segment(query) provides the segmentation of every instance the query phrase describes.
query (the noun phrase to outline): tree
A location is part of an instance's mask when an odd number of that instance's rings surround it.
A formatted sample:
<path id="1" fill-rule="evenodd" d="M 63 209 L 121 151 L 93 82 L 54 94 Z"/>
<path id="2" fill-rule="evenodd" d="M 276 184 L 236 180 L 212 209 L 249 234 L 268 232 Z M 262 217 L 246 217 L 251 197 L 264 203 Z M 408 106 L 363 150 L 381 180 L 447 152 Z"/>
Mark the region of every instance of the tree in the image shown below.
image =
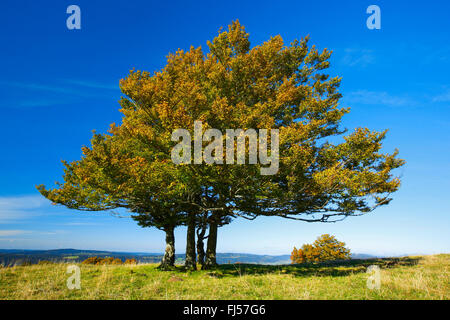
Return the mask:
<path id="1" fill-rule="evenodd" d="M 351 258 L 350 249 L 346 248 L 345 243 L 337 240 L 334 236 L 327 234 L 323 234 L 315 240 L 313 244 L 305 244 L 299 249 L 294 248 L 291 254 L 291 259 L 292 263 L 319 262 L 334 260 L 343 260 Z"/>
<path id="2" fill-rule="evenodd" d="M 120 81 L 120 87 L 124 95 L 120 102 L 124 116 L 121 124 L 112 126 L 108 135 L 94 135 L 92 147 L 83 149 L 84 154 L 82 160 L 66 165 L 65 183 L 52 190 L 39 186 L 41 193 L 52 201 L 74 209 L 89 210 L 105 210 L 124 208 L 130 211 L 141 226 L 152 226 L 165 230 L 168 243 L 167 256 L 173 257 L 173 228 L 179 225 L 187 225 L 186 268 L 196 268 L 195 234 L 202 242 L 208 229 L 204 268 L 215 266 L 218 228 L 238 217 L 252 220 L 260 216 L 277 216 L 289 219 L 312 222 L 330 222 L 367 213 L 391 200 L 389 196 L 399 188 L 401 181 L 392 174 L 393 170 L 403 165 L 404 161 L 397 158 L 397 151 L 387 154 L 380 152 L 386 133 L 358 127 L 353 133 L 345 135 L 346 129 L 341 127 L 341 119 L 350 109 L 340 107 L 339 78 L 323 73 L 329 66 L 330 51 L 326 49 L 319 53 L 315 46 L 308 47 L 309 37 L 286 45 L 280 35 L 273 37 L 259 46 L 251 48 L 248 34 L 239 22 L 235 21 L 208 44 L 209 51 L 205 53 L 200 47 L 168 55 L 166 65 L 161 71 L 153 73 L 131 70 L 128 76 Z M 219 160 L 209 163 L 202 161 L 210 142 L 224 146 L 227 137 L 206 137 L 206 130 L 215 129 L 220 132 L 239 128 L 245 133 L 254 130 L 259 133 L 256 142 L 260 147 L 265 139 L 270 146 L 276 146 L 276 134 L 272 131 L 262 140 L 261 132 L 265 130 L 279 130 L 279 158 L 272 150 L 266 153 L 273 160 L 269 163 L 250 164 L 244 159 L 244 164 L 234 165 L 219 161 L 227 157 L 227 148 L 208 148 Z M 191 139 L 187 144 L 195 147 L 195 121 L 201 121 L 202 151 L 193 155 L 200 163 L 191 162 L 176 164 L 172 162 L 171 152 L 176 143 L 172 138 L 173 131 L 181 128 L 189 130 Z M 277 174 L 267 175 L 261 174 L 269 165 L 277 167 Z M 250 151 L 250 139 L 244 139 L 244 149 Z M 238 148 L 238 141 L 233 138 L 234 151 Z M 197 250 L 202 251 L 202 243 L 197 243 Z M 232 158 L 237 161 L 234 152 Z"/>

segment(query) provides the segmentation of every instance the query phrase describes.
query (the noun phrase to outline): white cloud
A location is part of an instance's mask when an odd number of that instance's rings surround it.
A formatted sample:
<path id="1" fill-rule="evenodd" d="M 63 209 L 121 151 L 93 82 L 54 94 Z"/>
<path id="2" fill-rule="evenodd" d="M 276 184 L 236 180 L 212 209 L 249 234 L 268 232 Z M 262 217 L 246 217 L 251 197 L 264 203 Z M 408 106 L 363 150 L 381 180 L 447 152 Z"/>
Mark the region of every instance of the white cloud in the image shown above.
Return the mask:
<path id="1" fill-rule="evenodd" d="M 39 195 L 30 195 L 26 196 L 22 196 L 4 197 L 0 197 L 0 208 L 9 210 L 22 209 L 35 209 L 43 206 L 49 204 L 49 201 L 44 198 L 43 196 Z"/>
<path id="2" fill-rule="evenodd" d="M 432 100 L 434 102 L 450 102 L 450 90 L 447 90 L 447 91 L 439 95 L 435 96 Z"/>
<path id="3" fill-rule="evenodd" d="M 107 84 L 89 81 L 69 79 L 63 79 L 56 83 L 46 83 L 6 81 L 0 81 L 0 85 L 12 88 L 12 95 L 7 95 L 2 98 L 1 104 L 11 107 L 41 107 L 68 104 L 69 103 L 82 103 L 85 99 L 96 98 L 110 98 L 110 90 L 116 90 L 118 94 L 120 91 L 118 81 L 116 85 L 108 83 Z M 33 95 L 33 99 L 26 98 Z"/>
<path id="4" fill-rule="evenodd" d="M 372 50 L 355 48 L 348 48 L 344 50 L 345 54 L 344 55 L 341 59 L 340 62 L 345 65 L 352 67 L 358 66 L 359 67 L 364 67 L 375 62 L 375 55 L 374 55 Z"/>
<path id="5" fill-rule="evenodd" d="M 345 101 L 354 103 L 358 103 L 372 105 L 402 106 L 410 106 L 415 104 L 416 102 L 412 99 L 406 96 L 392 95 L 384 91 L 379 91 L 357 90 L 359 91 L 354 91 L 344 96 Z"/>
<path id="6" fill-rule="evenodd" d="M 0 237 L 14 236 L 29 233 L 29 231 L 23 230 L 0 230 Z"/>
<path id="7" fill-rule="evenodd" d="M 4 197 L 0 197 L 0 223 L 13 222 L 19 220 L 28 219 L 34 216 L 39 215 L 39 209 L 45 208 L 50 206 L 50 201 L 39 195 L 32 195 L 30 196 L 22 196 Z"/>
<path id="8" fill-rule="evenodd" d="M 82 80 L 70 79 L 65 79 L 65 81 L 69 84 L 75 85 L 77 86 L 95 89 L 117 90 L 119 90 L 119 83 L 117 80 L 117 84 L 108 84 L 95 82 Z"/>
<path id="9" fill-rule="evenodd" d="M 98 223 L 86 222 L 67 222 L 69 223 L 65 223 L 62 225 L 69 226 L 90 226 L 99 225 Z"/>

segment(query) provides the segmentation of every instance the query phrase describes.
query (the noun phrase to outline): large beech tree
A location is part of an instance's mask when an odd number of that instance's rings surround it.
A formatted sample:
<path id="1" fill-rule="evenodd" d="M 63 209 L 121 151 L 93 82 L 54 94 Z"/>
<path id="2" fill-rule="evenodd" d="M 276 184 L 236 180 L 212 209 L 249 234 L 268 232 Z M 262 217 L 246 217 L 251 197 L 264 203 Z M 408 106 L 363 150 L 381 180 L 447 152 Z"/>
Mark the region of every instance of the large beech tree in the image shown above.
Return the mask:
<path id="1" fill-rule="evenodd" d="M 54 202 L 74 209 L 105 210 L 121 207 L 130 210 L 141 226 L 154 226 L 166 231 L 171 242 L 170 232 L 178 225 L 187 225 L 186 268 L 196 268 L 195 242 L 196 228 L 199 241 L 203 241 L 208 228 L 207 245 L 204 268 L 215 266 L 218 227 L 238 217 L 253 219 L 262 215 L 312 222 L 332 222 L 351 216 L 361 215 L 389 202 L 391 194 L 399 188 L 400 182 L 391 172 L 405 162 L 397 157 L 397 150 L 391 154 L 381 153 L 382 143 L 387 131 L 377 132 L 364 128 L 358 128 L 348 135 L 340 120 L 350 109 L 340 106 L 339 77 L 331 77 L 324 72 L 329 66 L 330 51 L 308 46 L 308 37 L 287 45 L 280 36 L 275 36 L 258 46 L 251 48 L 248 35 L 242 25 L 236 20 L 208 44 L 208 51 L 192 47 L 187 51 L 180 50 L 168 56 L 166 65 L 160 72 L 133 71 L 119 83 L 124 96 L 120 102 L 123 119 L 120 125 L 113 124 L 108 134 L 94 136 L 91 148 L 84 147 L 82 159 L 66 165 L 64 182 L 53 189 L 38 186 L 42 194 Z M 172 131 L 181 128 L 189 130 L 194 140 L 194 121 L 202 121 L 202 130 L 213 128 L 225 133 L 226 129 L 279 129 L 279 169 L 274 175 L 261 175 L 262 164 L 189 163 L 177 165 L 171 161 L 171 150 L 177 142 L 172 141 Z M 169 244 L 166 253 L 169 258 L 173 246 Z M 197 247 L 202 251 L 203 245 L 197 242 Z M 223 148 L 223 159 L 227 151 Z"/>

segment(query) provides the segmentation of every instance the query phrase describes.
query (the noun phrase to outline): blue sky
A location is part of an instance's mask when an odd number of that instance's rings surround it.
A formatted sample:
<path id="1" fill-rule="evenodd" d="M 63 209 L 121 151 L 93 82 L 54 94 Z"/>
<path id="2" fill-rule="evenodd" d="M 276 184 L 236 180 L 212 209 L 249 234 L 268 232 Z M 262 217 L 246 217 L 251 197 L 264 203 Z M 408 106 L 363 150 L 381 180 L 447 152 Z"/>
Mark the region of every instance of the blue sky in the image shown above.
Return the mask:
<path id="1" fill-rule="evenodd" d="M 85 213 L 52 206 L 35 189 L 35 184 L 51 185 L 62 177 L 61 160 L 79 159 L 81 146 L 89 143 L 92 129 L 104 133 L 111 122 L 120 122 L 118 81 L 133 68 L 152 71 L 162 68 L 167 54 L 179 48 L 186 49 L 191 45 L 206 47 L 206 42 L 217 34 L 219 28 L 238 18 L 246 27 L 254 46 L 279 33 L 288 42 L 309 34 L 313 45 L 334 50 L 330 73 L 342 77 L 342 105 L 353 109 L 343 122 L 349 128 L 364 126 L 378 130 L 390 128 L 384 147 L 387 153 L 399 147 L 401 157 L 407 160 L 406 166 L 397 172 L 404 182 L 391 204 L 368 215 L 333 224 L 311 224 L 275 218 L 265 218 L 250 222 L 237 220 L 219 230 L 218 251 L 270 254 L 288 254 L 293 246 L 312 241 L 321 234 L 330 232 L 346 243 L 353 251 L 384 255 L 450 252 L 450 176 L 449 172 L 450 156 L 450 25 L 448 1 L 300 1 L 207 1 L 203 2 L 125 1 L 3 1 L 0 11 L 0 106 L 2 143 L 0 162 L 0 248 L 21 248 L 32 249 L 71 248 L 155 252 L 163 252 L 164 233 L 155 229 L 141 229 L 133 221 L 106 213 Z M 66 7 L 76 3 L 81 9 L 81 30 L 67 30 L 66 25 Z M 381 9 L 381 30 L 369 30 L 366 26 L 366 7 L 376 3 Z M 184 253 L 186 229 L 178 228 L 176 250 Z"/>

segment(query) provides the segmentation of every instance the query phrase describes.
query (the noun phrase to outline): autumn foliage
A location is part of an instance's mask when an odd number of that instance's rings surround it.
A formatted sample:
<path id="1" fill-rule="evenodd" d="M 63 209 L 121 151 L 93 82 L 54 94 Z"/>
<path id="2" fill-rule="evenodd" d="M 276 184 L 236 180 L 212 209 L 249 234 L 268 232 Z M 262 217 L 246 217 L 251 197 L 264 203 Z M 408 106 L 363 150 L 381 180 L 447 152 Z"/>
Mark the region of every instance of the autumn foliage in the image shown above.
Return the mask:
<path id="1" fill-rule="evenodd" d="M 315 240 L 313 244 L 304 244 L 300 249 L 294 248 L 291 254 L 291 259 L 292 263 L 319 262 L 334 260 L 341 260 L 350 259 L 350 250 L 345 247 L 345 243 L 339 241 L 332 235 L 327 234 L 323 234 Z"/>
<path id="2" fill-rule="evenodd" d="M 83 261 L 82 264 L 104 265 L 118 265 L 122 264 L 122 260 L 118 258 L 109 257 L 105 258 L 101 258 L 96 256 L 92 257 L 90 257 Z"/>
<path id="3" fill-rule="evenodd" d="M 126 259 L 124 263 L 125 264 L 137 264 L 137 260 L 133 258 L 131 259 Z"/>

